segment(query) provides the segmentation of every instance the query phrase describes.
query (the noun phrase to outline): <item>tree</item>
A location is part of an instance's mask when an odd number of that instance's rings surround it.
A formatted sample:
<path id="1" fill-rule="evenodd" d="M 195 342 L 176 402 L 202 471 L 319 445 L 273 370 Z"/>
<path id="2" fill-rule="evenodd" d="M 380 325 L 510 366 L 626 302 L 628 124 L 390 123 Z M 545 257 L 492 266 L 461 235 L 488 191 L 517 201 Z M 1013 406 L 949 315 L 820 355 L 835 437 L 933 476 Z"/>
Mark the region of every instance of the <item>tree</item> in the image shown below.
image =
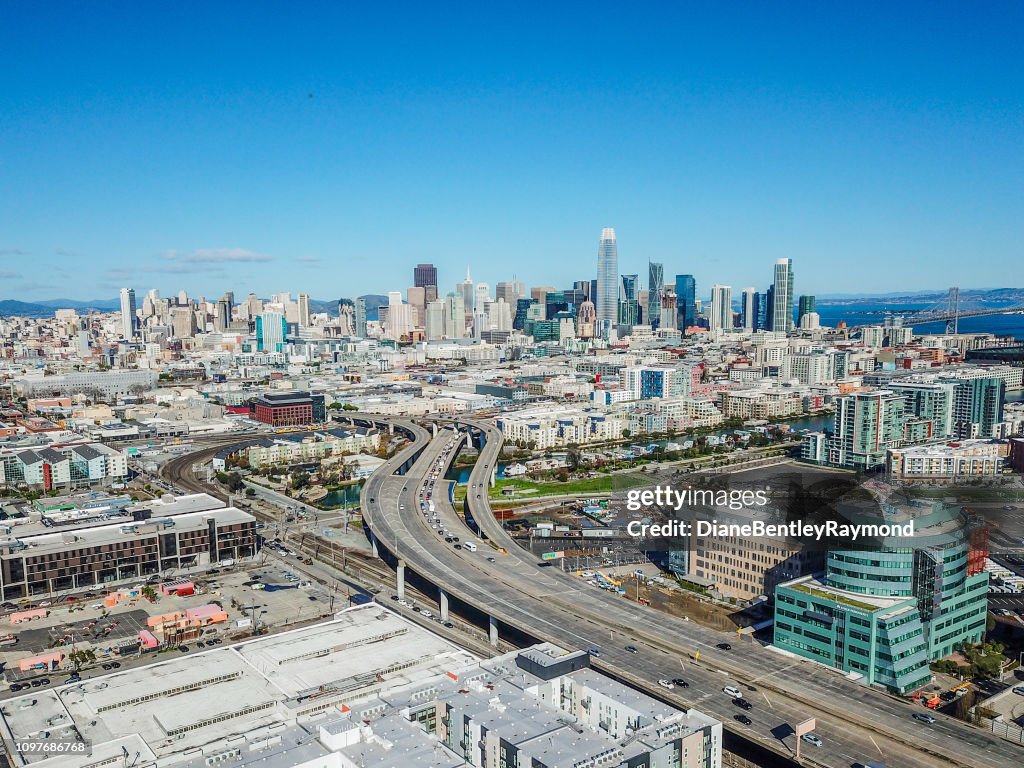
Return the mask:
<path id="1" fill-rule="evenodd" d="M 347 403 L 342 406 L 342 410 L 349 411 L 357 411 L 358 407 L 350 403 Z"/>
<path id="2" fill-rule="evenodd" d="M 328 405 L 328 409 L 333 410 L 339 410 L 343 408 L 342 402 L 335 401 Z"/>
<path id="3" fill-rule="evenodd" d="M 296 472 L 291 475 L 291 487 L 295 490 L 300 490 L 308 486 L 310 482 L 310 477 L 309 473 L 301 469 L 300 471 Z"/>
<path id="4" fill-rule="evenodd" d="M 621 434 L 623 439 L 628 439 L 630 438 L 632 434 L 630 430 L 628 429 L 623 429 Z"/>

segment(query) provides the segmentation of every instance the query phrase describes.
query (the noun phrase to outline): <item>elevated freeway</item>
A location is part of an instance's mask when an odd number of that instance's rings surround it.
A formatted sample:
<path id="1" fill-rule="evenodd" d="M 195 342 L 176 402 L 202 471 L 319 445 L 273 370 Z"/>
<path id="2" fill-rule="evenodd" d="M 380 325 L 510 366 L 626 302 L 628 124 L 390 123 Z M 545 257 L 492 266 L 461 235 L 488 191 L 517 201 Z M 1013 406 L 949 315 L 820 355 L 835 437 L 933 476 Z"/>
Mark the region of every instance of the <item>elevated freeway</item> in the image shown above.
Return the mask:
<path id="1" fill-rule="evenodd" d="M 437 420 L 428 429 L 408 419 L 381 419 L 406 433 L 411 441 L 364 485 L 362 507 L 376 550 L 397 568 L 399 586 L 410 577 L 435 588 L 442 616 L 455 604 L 460 612 L 475 613 L 488 623 L 493 641 L 500 633 L 555 642 L 569 648 L 596 649 L 595 666 L 653 694 L 701 709 L 722 719 L 732 736 L 784 758 L 790 758 L 796 747 L 790 727 L 814 716 L 824 748 L 803 747 L 802 763 L 844 768 L 874 760 L 911 768 L 954 765 L 966 768 L 1007 768 L 1024 763 L 1024 750 L 965 724 L 942 717 L 932 726 L 913 721 L 911 704 L 846 679 L 818 665 L 763 648 L 753 640 L 735 641 L 730 651 L 715 646 L 730 637 L 595 590 L 555 568 L 544 567 L 506 533 L 491 511 L 486 488 L 493 480 L 501 445 L 500 433 L 488 422 L 459 419 L 457 434 Z M 475 552 L 455 548 L 434 531 L 420 509 L 420 498 L 436 473 L 442 476 L 468 434 L 481 451 L 470 477 L 465 507 L 488 543 Z M 755 708 L 745 713 L 754 722 L 746 727 L 733 719 L 738 712 L 721 688 L 736 684 Z M 690 686 L 667 691 L 658 686 L 657 679 L 684 677 Z M 433 499 L 455 527 L 456 511 L 436 494 Z M 697 662 L 688 655 L 700 651 Z"/>

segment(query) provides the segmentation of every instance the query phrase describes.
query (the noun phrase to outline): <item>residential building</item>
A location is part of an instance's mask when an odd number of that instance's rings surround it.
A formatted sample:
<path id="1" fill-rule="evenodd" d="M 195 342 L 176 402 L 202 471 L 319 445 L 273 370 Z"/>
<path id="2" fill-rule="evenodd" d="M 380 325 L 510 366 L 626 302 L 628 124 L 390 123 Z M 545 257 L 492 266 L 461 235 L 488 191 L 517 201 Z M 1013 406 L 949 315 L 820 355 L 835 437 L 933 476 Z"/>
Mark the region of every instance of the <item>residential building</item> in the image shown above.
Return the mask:
<path id="1" fill-rule="evenodd" d="M 883 465 L 889 448 L 901 447 L 904 440 L 904 397 L 898 393 L 886 390 L 859 392 L 835 398 L 834 429 L 828 445 L 827 460 L 829 464 L 863 470 L 867 470 Z"/>
<path id="2" fill-rule="evenodd" d="M 122 452 L 101 443 L 78 443 L 69 445 L 55 444 L 43 447 L 0 449 L 0 486 L 15 488 L 23 486 L 48 492 L 56 490 L 81 488 L 105 485 L 126 479 L 128 473 L 127 458 Z"/>
<path id="3" fill-rule="evenodd" d="M 204 567 L 229 559 L 240 560 L 256 554 L 255 518 L 204 493 L 129 505 L 45 512 L 40 521 L 8 525 L 0 542 L 0 590 L 5 601 L 130 581 L 167 572 Z"/>
<path id="4" fill-rule="evenodd" d="M 137 312 L 135 289 L 129 288 L 122 288 L 120 291 L 120 304 L 122 335 L 126 339 L 130 341 L 136 337 L 139 326 Z"/>
<path id="5" fill-rule="evenodd" d="M 784 258 L 776 261 L 774 271 L 774 281 L 772 286 L 771 317 L 772 317 L 770 330 L 778 332 L 787 332 L 793 329 L 794 325 L 793 310 L 793 276 L 792 259 Z"/>
<path id="6" fill-rule="evenodd" d="M 733 329 L 733 319 L 731 303 L 731 286 L 717 285 L 712 285 L 711 307 L 709 317 L 709 326 L 712 331 L 727 331 Z"/>

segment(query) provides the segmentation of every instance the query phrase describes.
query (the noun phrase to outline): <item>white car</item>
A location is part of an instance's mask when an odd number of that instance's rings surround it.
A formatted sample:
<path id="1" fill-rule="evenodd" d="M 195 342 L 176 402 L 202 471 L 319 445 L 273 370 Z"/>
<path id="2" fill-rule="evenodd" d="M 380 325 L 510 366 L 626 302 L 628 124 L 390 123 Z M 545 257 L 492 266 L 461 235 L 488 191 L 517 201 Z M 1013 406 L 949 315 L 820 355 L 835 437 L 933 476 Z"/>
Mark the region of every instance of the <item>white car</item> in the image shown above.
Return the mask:
<path id="1" fill-rule="evenodd" d="M 812 733 L 808 733 L 801 736 L 801 739 L 805 742 L 813 745 L 817 747 L 823 747 L 823 742 L 816 734 Z"/>
<path id="2" fill-rule="evenodd" d="M 674 684 L 670 681 L 666 679 L 659 679 L 658 682 L 659 686 L 668 689 L 674 689 Z"/>
<path id="3" fill-rule="evenodd" d="M 422 617 L 429 619 L 433 618 L 432 614 L 427 610 L 423 610 L 420 612 Z"/>
<path id="4" fill-rule="evenodd" d="M 732 698 L 742 698 L 742 692 L 737 688 L 733 686 L 727 686 L 722 689 L 724 693 Z"/>

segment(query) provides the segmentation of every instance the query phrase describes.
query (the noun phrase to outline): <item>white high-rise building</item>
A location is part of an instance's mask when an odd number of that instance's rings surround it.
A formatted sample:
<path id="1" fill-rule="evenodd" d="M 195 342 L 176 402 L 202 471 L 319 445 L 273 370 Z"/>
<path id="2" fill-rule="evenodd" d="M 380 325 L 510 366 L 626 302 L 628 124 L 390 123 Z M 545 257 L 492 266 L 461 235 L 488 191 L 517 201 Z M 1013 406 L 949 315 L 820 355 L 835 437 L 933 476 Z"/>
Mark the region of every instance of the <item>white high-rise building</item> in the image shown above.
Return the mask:
<path id="1" fill-rule="evenodd" d="M 309 301 L 309 294 L 301 293 L 298 297 L 298 323 L 301 329 L 311 326 L 311 315 Z"/>
<path id="2" fill-rule="evenodd" d="M 388 294 L 389 300 L 387 318 L 386 337 L 397 341 L 411 332 L 414 326 L 412 306 L 403 302 L 401 291 L 393 291 Z"/>
<path id="3" fill-rule="evenodd" d="M 712 286 L 711 307 L 709 317 L 709 326 L 711 330 L 728 330 L 733 328 L 731 302 L 731 286 L 717 284 Z"/>
<path id="4" fill-rule="evenodd" d="M 444 327 L 443 337 L 451 339 L 465 338 L 466 322 L 466 317 L 464 301 L 462 294 L 451 294 L 444 299 L 444 315 L 443 319 Z"/>
<path id="5" fill-rule="evenodd" d="M 595 334 L 606 339 L 611 329 L 615 324 L 618 306 L 618 274 L 617 241 L 614 228 L 608 227 L 602 230 L 599 246 L 597 272 L 597 285 L 595 306 L 597 317 Z"/>
<path id="6" fill-rule="evenodd" d="M 120 291 L 120 307 L 122 327 L 122 334 L 126 340 L 132 340 L 136 335 L 138 328 L 138 323 L 135 291 L 131 288 L 122 288 Z"/>
<path id="7" fill-rule="evenodd" d="M 771 330 L 779 332 L 787 332 L 793 330 L 794 325 L 793 314 L 793 276 L 792 259 L 784 258 L 776 261 L 774 271 L 774 279 L 772 295 L 772 307 Z"/>
<path id="8" fill-rule="evenodd" d="M 428 303 L 425 310 L 424 330 L 427 340 L 437 340 L 444 338 L 445 322 L 445 306 L 446 302 L 443 300 L 436 300 Z"/>

